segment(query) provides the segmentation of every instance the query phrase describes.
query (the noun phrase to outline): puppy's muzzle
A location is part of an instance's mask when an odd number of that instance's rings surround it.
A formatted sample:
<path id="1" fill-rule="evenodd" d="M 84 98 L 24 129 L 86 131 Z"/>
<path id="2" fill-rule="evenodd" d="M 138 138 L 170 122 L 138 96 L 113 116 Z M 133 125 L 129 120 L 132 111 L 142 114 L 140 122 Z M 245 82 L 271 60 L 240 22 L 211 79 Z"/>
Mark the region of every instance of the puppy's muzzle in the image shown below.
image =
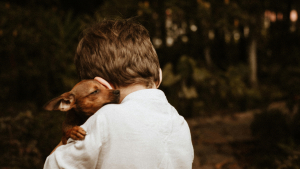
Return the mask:
<path id="1" fill-rule="evenodd" d="M 113 90 L 113 92 L 112 93 L 117 96 L 119 96 L 120 95 L 120 91 L 118 90 Z"/>
<path id="2" fill-rule="evenodd" d="M 120 99 L 120 91 L 118 90 L 112 90 L 111 93 L 112 93 L 111 98 L 111 103 L 119 103 Z"/>

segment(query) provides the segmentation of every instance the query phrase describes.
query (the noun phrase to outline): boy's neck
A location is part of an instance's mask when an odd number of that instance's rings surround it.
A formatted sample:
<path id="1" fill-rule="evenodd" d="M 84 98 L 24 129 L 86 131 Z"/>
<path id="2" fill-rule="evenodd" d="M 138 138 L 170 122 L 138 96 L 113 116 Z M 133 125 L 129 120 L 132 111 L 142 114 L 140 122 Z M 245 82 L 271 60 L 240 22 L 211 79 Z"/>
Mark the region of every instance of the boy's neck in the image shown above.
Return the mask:
<path id="1" fill-rule="evenodd" d="M 131 93 L 139 90 L 148 89 L 150 89 L 145 86 L 146 85 L 138 84 L 132 84 L 132 85 L 125 87 L 121 87 L 117 89 L 120 90 L 120 103 L 122 102 L 125 97 Z M 152 87 L 151 88 L 151 89 L 155 89 L 156 87 L 154 86 Z"/>

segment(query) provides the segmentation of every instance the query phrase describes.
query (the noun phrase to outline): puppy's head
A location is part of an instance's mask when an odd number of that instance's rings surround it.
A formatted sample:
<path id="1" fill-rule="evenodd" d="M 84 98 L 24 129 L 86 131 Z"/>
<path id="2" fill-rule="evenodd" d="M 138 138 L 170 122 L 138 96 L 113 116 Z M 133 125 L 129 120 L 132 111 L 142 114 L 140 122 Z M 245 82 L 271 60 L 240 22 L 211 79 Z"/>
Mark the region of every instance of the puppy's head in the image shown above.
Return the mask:
<path id="1" fill-rule="evenodd" d="M 77 112 L 80 113 L 84 113 L 84 115 L 89 116 L 93 115 L 94 113 L 104 105 L 110 103 L 119 103 L 120 95 L 120 91 L 118 90 L 113 90 L 105 88 L 104 86 L 95 80 L 83 80 L 74 86 L 72 90 L 63 94 L 62 95 L 51 100 L 44 106 L 44 109 L 50 111 L 54 110 L 67 111 L 73 109 Z"/>

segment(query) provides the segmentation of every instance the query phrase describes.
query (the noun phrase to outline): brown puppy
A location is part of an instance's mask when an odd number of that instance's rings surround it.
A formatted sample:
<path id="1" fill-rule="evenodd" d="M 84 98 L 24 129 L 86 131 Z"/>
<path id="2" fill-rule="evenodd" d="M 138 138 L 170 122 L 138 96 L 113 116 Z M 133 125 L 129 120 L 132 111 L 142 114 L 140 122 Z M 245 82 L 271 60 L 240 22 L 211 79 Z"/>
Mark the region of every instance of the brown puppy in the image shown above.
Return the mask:
<path id="1" fill-rule="evenodd" d="M 95 80 L 83 80 L 74 86 L 72 90 L 63 94 L 62 95 L 51 100 L 43 108 L 50 111 L 54 110 L 67 111 L 66 117 L 63 123 L 62 128 L 63 132 L 62 141 L 63 145 L 67 143 L 68 138 L 72 138 L 75 140 L 81 140 L 85 138 L 86 132 L 78 125 L 81 125 L 91 116 L 104 105 L 110 103 L 119 103 L 120 95 L 120 90 L 113 90 L 105 88 L 104 86 Z"/>

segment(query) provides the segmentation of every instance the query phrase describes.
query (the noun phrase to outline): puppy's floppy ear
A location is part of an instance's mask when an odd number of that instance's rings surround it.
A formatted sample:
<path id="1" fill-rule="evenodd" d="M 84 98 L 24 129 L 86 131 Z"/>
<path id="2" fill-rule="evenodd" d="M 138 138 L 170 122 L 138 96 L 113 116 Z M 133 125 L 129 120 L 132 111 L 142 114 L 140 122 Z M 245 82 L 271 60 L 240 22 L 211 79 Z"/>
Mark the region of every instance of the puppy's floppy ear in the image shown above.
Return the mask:
<path id="1" fill-rule="evenodd" d="M 45 104 L 43 108 L 46 110 L 50 111 L 54 110 L 67 111 L 75 107 L 75 96 L 73 95 L 68 92 L 63 94 L 62 95 L 51 100 L 46 104 Z"/>

